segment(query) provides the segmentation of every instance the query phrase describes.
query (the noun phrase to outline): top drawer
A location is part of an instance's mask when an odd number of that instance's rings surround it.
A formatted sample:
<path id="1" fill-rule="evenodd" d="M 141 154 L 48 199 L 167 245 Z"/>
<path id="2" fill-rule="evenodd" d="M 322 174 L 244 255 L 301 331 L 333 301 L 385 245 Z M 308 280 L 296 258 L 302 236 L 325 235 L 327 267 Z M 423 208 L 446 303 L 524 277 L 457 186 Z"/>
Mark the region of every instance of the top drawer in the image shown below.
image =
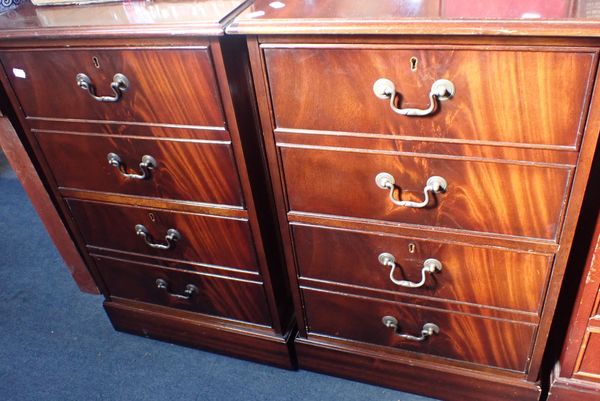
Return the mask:
<path id="1" fill-rule="evenodd" d="M 144 122 L 223 127 L 224 119 L 214 71 L 209 50 L 202 48 L 169 49 L 57 49 L 37 51 L 7 51 L 0 54 L 0 58 L 27 117 L 37 117 L 94 120 L 106 120 L 124 122 Z M 115 96 L 111 87 L 115 74 L 119 73 L 125 76 L 129 84 L 116 102 L 104 102 L 96 100 L 86 90 L 79 87 L 76 78 L 80 72 L 88 76 L 96 96 Z"/>
<path id="2" fill-rule="evenodd" d="M 583 125 L 589 90 L 593 76 L 594 53 L 583 51 L 574 52 L 545 50 L 411 49 L 372 45 L 367 49 L 356 49 L 343 45 L 316 45 L 310 48 L 265 48 L 264 52 L 274 111 L 275 124 L 279 128 L 369 133 L 424 138 L 445 138 L 450 140 L 495 142 L 576 147 Z M 375 95 L 373 85 L 382 77 L 394 82 L 396 107 L 426 109 L 430 104 L 429 94 L 435 81 L 443 78 L 454 83 L 455 93 L 451 99 L 441 102 L 434 100 L 437 106 L 429 116 L 407 116 L 397 114 L 391 110 L 389 99 L 380 99 Z"/>

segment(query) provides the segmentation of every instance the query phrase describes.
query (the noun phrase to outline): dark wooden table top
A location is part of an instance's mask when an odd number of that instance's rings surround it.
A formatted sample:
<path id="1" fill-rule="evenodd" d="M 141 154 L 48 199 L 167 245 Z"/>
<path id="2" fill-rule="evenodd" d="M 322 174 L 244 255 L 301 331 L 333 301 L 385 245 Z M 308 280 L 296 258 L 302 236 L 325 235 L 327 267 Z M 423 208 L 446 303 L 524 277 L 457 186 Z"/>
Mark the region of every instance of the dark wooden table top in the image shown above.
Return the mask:
<path id="1" fill-rule="evenodd" d="M 475 35 L 594 36 L 600 36 L 600 0 L 420 0 L 257 0 L 228 26 L 227 33 L 236 34 L 420 34 Z"/>
<path id="2" fill-rule="evenodd" d="M 0 39 L 17 39 L 55 37 L 131 36 L 174 35 L 178 36 L 197 35 L 211 36 L 223 34 L 223 28 L 232 16 L 237 14 L 249 0 L 156 0 L 152 1 L 135 1 L 80 5 L 54 6 L 35 6 L 28 1 L 14 10 L 10 10 L 0 15 Z"/>

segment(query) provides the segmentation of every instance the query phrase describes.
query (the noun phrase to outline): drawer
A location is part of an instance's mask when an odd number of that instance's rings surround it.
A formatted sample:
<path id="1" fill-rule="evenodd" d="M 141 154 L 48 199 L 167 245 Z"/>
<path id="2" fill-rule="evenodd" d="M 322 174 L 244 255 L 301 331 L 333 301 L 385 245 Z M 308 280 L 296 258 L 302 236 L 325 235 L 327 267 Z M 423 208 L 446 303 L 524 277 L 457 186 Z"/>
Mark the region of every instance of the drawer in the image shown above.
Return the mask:
<path id="1" fill-rule="evenodd" d="M 563 207 L 566 201 L 570 174 L 569 168 L 476 161 L 412 155 L 397 155 L 280 147 L 290 211 L 331 214 L 428 226 L 547 239 L 555 239 L 560 225 Z M 394 205 L 389 198 L 389 191 L 378 187 L 375 178 L 381 172 L 389 173 L 394 178 L 396 190 L 394 194 L 396 199 L 420 202 L 424 199 L 424 188 L 429 177 L 442 176 L 447 182 L 446 191 L 433 195 L 426 207 L 416 208 Z"/>
<path id="2" fill-rule="evenodd" d="M 168 269 L 154 265 L 142 264 L 99 256 L 94 256 L 95 263 L 99 270 L 111 296 L 131 299 L 206 314 L 213 315 L 265 325 L 270 325 L 270 317 L 267 304 L 261 283 L 219 276 Z"/>
<path id="3" fill-rule="evenodd" d="M 600 329 L 593 327 L 588 329 L 586 335 L 586 339 L 581 350 L 580 359 L 577 371 L 574 375 L 587 380 L 600 381 Z"/>
<path id="4" fill-rule="evenodd" d="M 208 215 L 176 212 L 159 209 L 150 209 L 68 199 L 67 203 L 83 237 L 88 246 L 105 248 L 168 259 L 207 264 L 256 271 L 257 265 L 249 224 L 246 219 L 212 216 Z M 167 241 L 169 230 L 176 230 L 180 239 Z M 136 225 L 144 225 L 146 233 L 146 240 L 143 235 L 137 235 Z M 147 245 L 146 241 L 159 245 L 170 245 L 169 249 L 158 249 Z"/>
<path id="5" fill-rule="evenodd" d="M 441 299 L 537 313 L 540 307 L 552 260 L 552 256 L 507 251 L 503 250 L 454 244 L 377 234 L 370 234 L 297 225 L 292 225 L 295 251 L 298 262 L 298 272 L 300 277 L 334 282 Z M 426 262 L 431 259 L 439 260 L 441 269 L 421 275 Z M 383 265 L 378 259 L 383 253 L 394 256 L 394 262 L 390 265 Z M 410 288 L 391 281 L 392 265 L 394 281 L 406 281 L 423 286 Z"/>
<path id="6" fill-rule="evenodd" d="M 0 56 L 6 72 L 26 115 L 30 117 L 160 123 L 224 127 L 224 118 L 214 70 L 209 50 L 204 47 L 194 48 L 167 49 L 60 49 L 25 51 L 4 51 Z M 116 74 L 124 74 L 129 84 L 117 102 L 103 102 L 95 100 L 88 92 L 77 85 L 76 76 L 81 73 L 88 76 L 97 96 L 113 96 L 112 84 Z"/>
<path id="7" fill-rule="evenodd" d="M 393 48 L 371 45 L 369 49 L 350 48 L 346 45 L 318 44 L 307 48 L 295 47 L 265 48 L 264 52 L 276 126 L 281 129 L 297 129 L 351 132 L 469 141 L 485 141 L 557 146 L 575 146 L 582 130 L 595 63 L 593 51 L 509 49 L 445 49 Z M 390 80 L 400 101 L 397 107 L 426 109 L 430 104 L 429 94 L 435 81 L 439 79 L 450 80 L 456 89 L 452 99 L 441 102 L 434 101 L 434 113 L 425 117 L 399 115 L 391 110 L 389 99 L 380 99 L 375 95 L 373 85 L 380 77 Z"/>
<path id="8" fill-rule="evenodd" d="M 59 186 L 70 188 L 199 202 L 243 206 L 243 198 L 231 147 L 227 144 L 186 142 L 171 140 L 160 140 L 125 138 L 109 136 L 54 133 L 38 133 L 37 138 Z M 147 155 L 151 156 L 153 168 L 141 169 L 140 164 Z M 134 174 L 147 177 L 143 179 L 125 177 L 124 174 Z M 108 163 L 109 155 L 113 161 L 120 160 L 113 165 Z"/>
<path id="9" fill-rule="evenodd" d="M 303 296 L 309 333 L 326 335 L 388 347 L 428 354 L 517 371 L 524 371 L 525 369 L 536 326 L 497 319 L 487 318 L 395 303 L 304 288 Z M 438 326 L 440 332 L 427 337 L 422 341 L 401 338 L 398 334 L 406 334 L 419 337 L 426 323 L 432 323 Z M 388 315 L 398 320 L 398 328 L 386 327 L 382 319 Z"/>

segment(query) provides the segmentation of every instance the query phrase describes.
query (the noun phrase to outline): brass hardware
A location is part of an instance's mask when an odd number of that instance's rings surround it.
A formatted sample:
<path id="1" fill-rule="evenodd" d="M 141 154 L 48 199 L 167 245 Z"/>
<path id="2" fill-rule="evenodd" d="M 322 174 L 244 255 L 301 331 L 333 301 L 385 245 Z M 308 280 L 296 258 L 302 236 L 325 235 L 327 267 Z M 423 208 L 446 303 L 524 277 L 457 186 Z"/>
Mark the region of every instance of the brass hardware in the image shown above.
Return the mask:
<path id="1" fill-rule="evenodd" d="M 413 335 L 397 333 L 397 331 L 399 328 L 398 321 L 395 317 L 391 316 L 385 316 L 382 318 L 382 322 L 386 327 L 395 329 L 397 335 L 403 339 L 418 342 L 422 342 L 434 334 L 438 334 L 440 332 L 440 328 L 436 324 L 432 323 L 427 323 L 423 325 L 420 336 L 413 336 Z"/>
<path id="2" fill-rule="evenodd" d="M 156 218 L 154 214 L 154 213 L 151 212 L 149 213 L 148 214 L 149 219 L 153 222 L 156 222 Z"/>
<path id="3" fill-rule="evenodd" d="M 184 295 L 174 293 L 169 290 L 169 286 L 167 281 L 159 278 L 155 281 L 157 288 L 166 291 L 168 295 L 179 299 L 188 300 L 199 291 L 195 285 L 191 284 L 187 284 L 184 291 Z"/>
<path id="4" fill-rule="evenodd" d="M 97 57 L 93 56 L 95 57 L 92 57 L 92 61 L 95 68 L 99 69 L 100 67 L 99 61 Z"/>
<path id="5" fill-rule="evenodd" d="M 424 199 L 422 202 L 404 201 L 398 200 L 394 198 L 395 180 L 391 174 L 384 172 L 380 172 L 375 178 L 376 185 L 380 188 L 389 190 L 389 197 L 392 203 L 398 206 L 416 208 L 424 208 L 430 203 L 430 192 L 434 193 L 445 192 L 447 188 L 447 182 L 443 177 L 437 176 L 433 176 L 429 177 L 424 188 Z"/>
<path id="6" fill-rule="evenodd" d="M 144 155 L 139 166 L 142 172 L 141 174 L 127 173 L 125 168 L 119 155 L 115 153 L 109 153 L 107 156 L 108 163 L 112 166 L 116 167 L 119 171 L 123 177 L 131 179 L 143 180 L 150 177 L 150 171 L 156 168 L 157 164 L 156 160 L 152 156 Z"/>
<path id="7" fill-rule="evenodd" d="M 120 73 L 114 74 L 113 81 L 110 85 L 115 96 L 97 96 L 94 86 L 90 78 L 86 74 L 80 73 L 76 75 L 76 84 L 82 89 L 87 91 L 94 100 L 101 102 L 117 102 L 128 88 L 130 84 L 126 76 Z"/>
<path id="8" fill-rule="evenodd" d="M 391 268 L 389 277 L 392 282 L 397 285 L 408 288 L 417 288 L 421 287 L 425 284 L 427 273 L 433 274 L 437 271 L 442 271 L 443 266 L 439 260 L 432 258 L 425 260 L 421 271 L 421 280 L 417 283 L 406 280 L 396 280 L 394 277 L 394 273 L 397 266 L 394 255 L 387 253 L 382 253 L 378 256 L 378 260 L 381 265 Z"/>
<path id="9" fill-rule="evenodd" d="M 373 90 L 376 96 L 381 99 L 390 99 L 390 107 L 395 113 L 406 116 L 426 116 L 432 114 L 435 110 L 437 105 L 437 101 L 446 101 L 455 95 L 455 86 L 451 81 L 443 79 L 435 81 L 432 86 L 429 94 L 430 104 L 426 109 L 406 108 L 405 109 L 396 107 L 395 100 L 397 96 L 395 84 L 391 80 L 384 78 L 376 80 L 373 86 Z"/>
<path id="10" fill-rule="evenodd" d="M 166 244 L 161 244 L 153 243 L 151 237 L 147 228 L 144 225 L 138 224 L 135 227 L 136 235 L 141 236 L 149 247 L 156 249 L 167 250 L 173 247 L 175 242 L 180 241 L 181 237 L 180 233 L 174 229 L 168 229 L 166 237 L 165 235 Z"/>
<path id="11" fill-rule="evenodd" d="M 415 57 L 411 57 L 410 60 L 410 65 L 411 71 L 415 72 L 417 69 L 418 59 Z"/>
<path id="12" fill-rule="evenodd" d="M 408 248 L 408 252 L 412 254 L 415 253 L 416 249 L 416 245 L 413 243 L 409 243 Z"/>

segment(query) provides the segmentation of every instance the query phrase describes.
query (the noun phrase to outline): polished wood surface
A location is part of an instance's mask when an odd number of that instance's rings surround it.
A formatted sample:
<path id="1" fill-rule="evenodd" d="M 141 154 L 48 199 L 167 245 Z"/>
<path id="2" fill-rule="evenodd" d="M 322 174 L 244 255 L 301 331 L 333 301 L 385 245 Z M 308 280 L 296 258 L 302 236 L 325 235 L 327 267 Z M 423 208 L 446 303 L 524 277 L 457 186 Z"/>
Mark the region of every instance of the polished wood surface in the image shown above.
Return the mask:
<path id="1" fill-rule="evenodd" d="M 251 236 L 246 219 L 237 219 L 187 213 L 178 213 L 167 210 L 129 207 L 71 199 L 67 201 L 73 216 L 80 224 L 80 231 L 88 246 L 113 249 L 140 254 L 145 254 L 167 259 L 197 262 L 240 269 L 257 270 L 257 264 Z M 166 243 L 165 238 L 169 229 L 176 229 L 182 236 L 171 249 L 164 250 L 150 248 L 141 237 L 137 236 L 135 228 L 136 224 L 142 224 L 147 228 L 153 242 L 162 244 Z"/>
<path id="2" fill-rule="evenodd" d="M 359 0 L 274 1 L 268 0 L 257 0 L 227 27 L 227 34 L 318 34 L 322 35 L 337 34 L 433 34 L 443 35 L 564 36 L 599 36 L 598 25 L 600 19 L 596 0 L 492 0 L 476 3 L 463 0 L 429 0 L 414 2 L 399 0 L 382 0 L 374 2 L 366 2 Z"/>
<path id="3" fill-rule="evenodd" d="M 169 36 L 204 35 L 222 35 L 225 23 L 249 2 L 242 0 L 155 0 L 151 2 L 114 2 L 99 4 L 38 7 L 25 0 L 19 8 L 0 14 L 0 39 L 18 39 L 48 37 L 55 38 L 113 36 L 148 36 L 165 35 Z"/>
<path id="4" fill-rule="evenodd" d="M 453 366 L 448 359 L 437 361 L 429 359 L 424 361 L 414 357 L 419 354 L 410 353 L 396 355 L 389 352 L 383 352 L 373 347 L 366 348 L 362 343 L 336 342 L 332 340 L 313 336 L 310 340 L 298 336 L 295 342 L 299 366 L 305 368 L 339 376 L 368 382 L 405 391 L 428 395 L 444 401 L 539 401 L 541 389 L 538 383 L 527 382 L 513 376 L 507 375 L 505 370 L 501 374 L 481 373 L 460 367 Z"/>
<path id="5" fill-rule="evenodd" d="M 417 225 L 555 240 L 559 231 L 563 207 L 567 194 L 567 186 L 570 182 L 570 170 L 559 166 L 545 167 L 525 164 L 494 163 L 487 161 L 448 159 L 418 154 L 377 154 L 366 151 L 336 151 L 283 146 L 279 148 L 285 178 L 287 199 L 290 211 L 339 215 Z M 375 177 L 381 172 L 387 172 L 395 178 L 396 186 L 395 197 L 404 200 L 420 201 L 424 199 L 423 190 L 430 176 L 443 176 L 448 183 L 447 192 L 436 194 L 427 207 L 420 209 L 396 206 L 389 199 L 388 190 L 380 189 L 375 182 Z M 548 191 L 548 183 L 552 183 L 552 190 Z"/>
<path id="6" fill-rule="evenodd" d="M 95 191 L 196 202 L 229 205 L 242 207 L 244 203 L 231 146 L 227 143 L 198 143 L 175 140 L 153 140 L 100 135 L 85 135 L 38 131 L 36 137 L 59 187 L 74 189 Z M 107 163 L 107 155 L 111 153 L 116 153 L 122 160 L 123 170 L 130 174 L 141 174 L 140 164 L 144 155 L 150 155 L 156 160 L 157 166 L 151 170 L 148 178 L 142 180 L 123 177 L 121 170 Z"/>
<path id="7" fill-rule="evenodd" d="M 499 308 L 514 309 L 538 314 L 541 309 L 544 292 L 552 260 L 552 256 L 471 246 L 462 244 L 417 240 L 411 237 L 385 236 L 378 233 L 371 233 L 336 230 L 300 225 L 292 225 L 295 250 L 298 262 L 298 274 L 301 279 L 321 280 L 375 289 L 391 293 L 401 292 L 410 296 L 468 303 Z M 390 267 L 381 265 L 378 260 L 379 253 L 391 253 L 396 259 L 395 279 L 420 282 L 424 260 L 434 257 L 442 263 L 442 271 L 427 275 L 425 283 L 421 288 L 404 288 L 390 281 Z M 414 300 L 420 303 L 427 302 Z"/>
<path id="8" fill-rule="evenodd" d="M 8 118 L 0 116 L 0 147 L 20 181 L 44 225 L 49 235 L 78 286 L 82 291 L 98 295 L 98 289 L 75 244 L 53 204 L 52 200 L 26 149 L 14 129 Z"/>
<path id="9" fill-rule="evenodd" d="M 146 337 L 207 349 L 212 351 L 269 364 L 288 369 L 294 368 L 295 362 L 291 357 L 289 346 L 290 332 L 282 337 L 254 325 L 244 325 L 224 319 L 219 319 L 207 317 L 200 319 L 197 314 L 192 314 L 188 312 L 114 298 L 105 302 L 104 306 L 113 325 L 116 329 Z"/>
<path id="10" fill-rule="evenodd" d="M 309 334 L 316 333 L 405 350 L 435 355 L 524 372 L 536 326 L 502 320 L 481 318 L 473 315 L 448 313 L 442 310 L 418 307 L 407 304 L 398 304 L 371 299 L 305 288 L 302 290 Z M 424 323 L 433 323 L 439 326 L 440 332 L 421 342 L 402 339 L 397 334 L 409 334 L 419 337 Z M 399 321 L 398 331 L 387 327 L 382 323 L 383 316 L 393 316 Z"/>
<path id="11" fill-rule="evenodd" d="M 220 316 L 269 326 L 271 322 L 261 282 L 257 282 L 199 273 L 188 272 L 151 265 L 135 263 L 123 260 L 110 258 L 103 256 L 94 256 L 95 262 L 108 288 L 109 296 L 124 298 L 166 306 L 206 314 Z M 187 285 L 194 285 L 198 290 L 186 300 L 170 294 L 183 295 Z M 167 283 L 168 289 L 157 288 L 156 279 L 162 279 Z"/>
<path id="12" fill-rule="evenodd" d="M 494 142 L 552 148 L 576 148 L 581 133 L 596 57 L 591 50 L 566 51 L 560 48 L 532 49 L 523 47 L 490 49 L 484 48 L 395 45 L 366 45 L 364 49 L 353 44 L 297 44 L 263 45 L 276 126 L 280 130 L 333 131 L 365 136 L 385 135 L 416 140 L 429 138 L 444 142 L 472 142 L 484 144 Z M 389 101 L 380 99 L 373 93 L 373 85 L 379 78 L 386 78 L 394 82 L 399 99 L 397 107 L 426 109 L 430 102 L 429 95 L 433 82 L 439 79 L 448 79 L 455 85 L 456 93 L 450 100 L 439 102 L 435 115 L 424 117 L 397 116 L 390 108 Z M 293 69 L 294 80 L 288 75 Z"/>
<path id="13" fill-rule="evenodd" d="M 224 118 L 213 65 L 207 43 L 201 40 L 198 46 L 187 48 L 150 49 L 146 48 L 128 49 L 71 49 L 65 48 L 48 50 L 10 51 L 0 53 L 0 57 L 10 81 L 18 96 L 25 115 L 31 117 L 129 122 L 160 123 L 214 127 L 224 127 Z M 130 85 L 117 102 L 100 102 L 93 99 L 87 91 L 77 86 L 76 75 L 83 72 L 90 78 L 98 95 L 112 96 L 111 83 L 115 74 L 120 73 L 126 75 Z M 13 68 L 24 70 L 25 78 L 15 76 Z M 94 56 L 98 62 L 99 68 L 95 67 Z M 60 96 L 61 102 L 55 101 L 55 96 Z"/>

